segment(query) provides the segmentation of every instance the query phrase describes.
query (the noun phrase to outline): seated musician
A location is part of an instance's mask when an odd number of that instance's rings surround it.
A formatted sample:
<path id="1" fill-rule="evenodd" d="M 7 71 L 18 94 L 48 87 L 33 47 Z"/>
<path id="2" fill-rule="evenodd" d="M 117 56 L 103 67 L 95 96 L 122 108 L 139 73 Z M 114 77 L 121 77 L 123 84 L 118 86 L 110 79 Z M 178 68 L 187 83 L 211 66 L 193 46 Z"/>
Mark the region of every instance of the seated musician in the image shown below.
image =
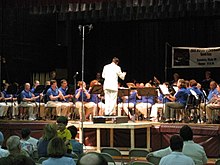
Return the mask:
<path id="1" fill-rule="evenodd" d="M 35 120 L 36 118 L 36 101 L 35 103 L 36 99 L 37 99 L 41 96 L 40 95 L 35 97 L 33 93 L 31 93 L 30 89 L 30 85 L 29 83 L 25 83 L 24 89 L 21 93 L 20 96 L 21 94 L 21 101 L 20 106 L 27 108 L 28 108 L 29 120 Z"/>
<path id="2" fill-rule="evenodd" d="M 217 87 L 217 83 L 215 81 L 211 81 L 210 84 L 210 90 L 208 95 L 204 103 L 201 103 L 201 104 L 200 108 L 201 106 L 200 113 L 202 118 L 206 118 L 207 117 L 207 119 L 209 124 L 211 122 L 211 118 L 208 118 L 208 113 L 207 116 L 205 116 L 204 116 L 206 109 L 206 105 L 210 103 L 212 103 L 212 99 L 213 97 L 218 95 L 219 91 L 218 93 Z"/>
<path id="3" fill-rule="evenodd" d="M 88 91 L 89 92 L 91 96 L 90 97 L 90 102 L 94 102 L 96 105 L 96 109 L 93 113 L 93 116 L 98 116 L 96 115 L 103 116 L 105 112 L 105 105 L 102 101 L 102 99 L 104 99 L 103 95 L 102 97 L 101 94 L 92 94 L 91 92 L 92 88 L 96 85 L 101 85 L 100 81 L 99 83 L 98 80 L 94 80 L 90 82 L 90 87 Z"/>
<path id="4" fill-rule="evenodd" d="M 18 118 L 18 108 L 17 97 L 12 94 L 9 94 L 7 91 L 7 90 L 9 86 L 9 84 L 8 83 L 4 83 L 3 85 L 4 89 L 2 92 L 2 96 L 4 101 L 5 101 L 7 106 L 6 107 L 8 106 L 9 107 L 8 109 L 10 113 L 10 116 L 12 111 L 12 117 L 14 120 L 17 116 Z"/>
<path id="5" fill-rule="evenodd" d="M 53 107 L 55 108 L 55 112 L 53 109 L 52 114 L 54 117 L 55 118 L 62 115 L 61 111 L 62 107 L 62 102 L 58 100 L 61 99 L 59 100 L 63 100 L 65 99 L 62 93 L 58 88 L 57 85 L 57 81 L 55 80 L 51 80 L 50 82 L 51 86 L 47 91 L 46 95 L 48 100 L 47 105 L 47 107 Z"/>
<path id="6" fill-rule="evenodd" d="M 137 95 L 137 91 L 136 90 L 132 90 L 131 89 L 130 94 L 129 96 L 123 96 L 123 99 L 126 100 L 122 103 L 118 104 L 118 110 L 121 111 L 122 111 L 122 108 L 127 115 L 128 115 L 129 119 L 134 120 L 133 118 L 133 114 L 129 111 L 132 110 L 134 111 L 134 109 L 136 105 L 136 97 L 141 98 L 141 97 Z"/>
<path id="7" fill-rule="evenodd" d="M 58 89 L 61 91 L 63 96 L 64 96 L 64 100 L 62 100 L 62 113 L 61 111 L 62 115 L 63 116 L 69 117 L 67 118 L 70 119 L 70 115 L 71 116 L 74 105 L 71 99 L 73 98 L 73 95 L 71 94 L 66 93 L 68 92 L 68 85 L 67 80 L 63 79 L 62 79 L 60 83 L 61 83 L 61 87 Z"/>
<path id="8" fill-rule="evenodd" d="M 39 98 L 36 99 L 37 105 L 36 103 L 37 109 L 37 113 L 39 113 L 41 114 L 37 114 L 41 117 L 44 118 L 45 116 L 45 103 L 41 102 L 43 97 L 40 97 L 44 94 L 39 93 L 35 91 L 38 85 L 39 87 L 40 83 L 37 79 L 36 81 L 35 79 L 33 87 L 31 90 L 31 93 L 33 93 L 35 97 L 40 96 Z M 39 111 L 39 105 L 40 106 L 40 113 Z"/>
<path id="9" fill-rule="evenodd" d="M 151 117 L 151 121 L 158 121 L 158 110 L 161 109 L 162 109 L 162 112 L 160 114 L 160 118 L 162 115 L 164 110 L 165 104 L 166 102 L 170 102 L 170 100 L 166 97 L 168 93 L 164 92 L 162 89 L 158 90 L 158 97 L 156 101 L 157 101 L 156 103 L 152 105 L 150 117 Z M 167 91 L 169 92 L 168 87 L 169 87 L 169 83 L 168 82 L 164 82 L 163 85 L 166 89 L 167 87 Z"/>
<path id="10" fill-rule="evenodd" d="M 171 111 L 171 109 L 180 109 L 185 107 L 188 95 L 187 88 L 186 90 L 185 80 L 183 79 L 179 79 L 177 83 L 178 91 L 174 96 L 170 95 L 167 96 L 168 99 L 172 101 L 173 102 L 169 102 L 165 103 L 165 112 L 164 116 L 166 120 L 165 121 L 165 122 L 176 121 L 176 118 L 174 116 L 174 111 Z"/>
<path id="11" fill-rule="evenodd" d="M 137 103 L 136 107 L 136 111 L 141 113 L 144 117 L 145 120 L 148 116 L 148 109 L 151 108 L 154 103 L 154 97 L 152 96 L 141 96 L 141 102 L 139 103 Z M 150 83 L 146 83 L 145 86 L 146 87 L 152 87 Z"/>
<path id="12" fill-rule="evenodd" d="M 203 93 L 201 92 L 202 91 L 197 88 L 197 84 L 196 80 L 193 79 L 189 81 L 189 88 L 186 89 L 190 92 L 189 93 L 193 94 L 192 90 L 193 91 L 194 91 L 199 98 L 200 96 L 201 100 L 203 97 Z"/>
<path id="13" fill-rule="evenodd" d="M 213 95 L 213 96 L 209 102 L 206 107 L 206 112 L 208 120 L 208 121 L 205 123 L 210 124 L 214 122 L 214 118 L 212 118 L 216 115 L 212 115 L 212 111 L 215 109 L 220 109 L 220 84 L 218 85 L 217 86 L 217 91 L 218 93 Z M 219 112 L 217 116 L 219 119 L 220 114 Z"/>
<path id="14" fill-rule="evenodd" d="M 88 91 L 87 89 L 86 91 L 86 83 L 81 81 L 79 81 L 78 84 L 79 88 L 75 91 L 75 98 L 77 99 L 75 104 L 76 108 L 78 111 L 80 118 L 80 120 L 84 121 L 84 120 L 89 118 L 89 115 L 94 113 L 95 110 L 96 112 L 96 104 L 93 102 L 89 101 L 91 96 L 89 92 Z M 82 107 L 82 102 L 85 108 L 83 112 L 82 110 L 83 110 Z M 82 114 L 83 113 L 83 116 Z"/>

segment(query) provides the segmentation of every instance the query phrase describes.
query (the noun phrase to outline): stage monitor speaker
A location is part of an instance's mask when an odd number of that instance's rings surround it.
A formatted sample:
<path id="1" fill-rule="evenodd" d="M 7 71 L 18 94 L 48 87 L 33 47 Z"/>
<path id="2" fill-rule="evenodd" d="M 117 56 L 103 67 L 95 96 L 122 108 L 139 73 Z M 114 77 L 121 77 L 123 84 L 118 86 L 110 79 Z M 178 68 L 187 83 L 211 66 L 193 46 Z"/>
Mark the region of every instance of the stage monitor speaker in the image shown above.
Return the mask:
<path id="1" fill-rule="evenodd" d="M 114 124 L 121 123 L 128 123 L 128 116 L 94 116 L 93 119 L 93 123 L 110 123 Z"/>

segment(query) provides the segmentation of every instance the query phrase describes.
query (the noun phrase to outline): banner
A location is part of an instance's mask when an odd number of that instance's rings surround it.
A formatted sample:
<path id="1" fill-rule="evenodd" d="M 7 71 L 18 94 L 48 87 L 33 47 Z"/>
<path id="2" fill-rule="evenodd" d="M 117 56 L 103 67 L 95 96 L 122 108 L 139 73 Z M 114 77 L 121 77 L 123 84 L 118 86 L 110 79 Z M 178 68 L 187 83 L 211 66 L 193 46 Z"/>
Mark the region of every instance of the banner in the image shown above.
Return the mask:
<path id="1" fill-rule="evenodd" d="M 220 47 L 205 48 L 201 48 L 183 47 L 172 47 L 172 68 L 203 68 L 216 67 L 220 67 Z"/>

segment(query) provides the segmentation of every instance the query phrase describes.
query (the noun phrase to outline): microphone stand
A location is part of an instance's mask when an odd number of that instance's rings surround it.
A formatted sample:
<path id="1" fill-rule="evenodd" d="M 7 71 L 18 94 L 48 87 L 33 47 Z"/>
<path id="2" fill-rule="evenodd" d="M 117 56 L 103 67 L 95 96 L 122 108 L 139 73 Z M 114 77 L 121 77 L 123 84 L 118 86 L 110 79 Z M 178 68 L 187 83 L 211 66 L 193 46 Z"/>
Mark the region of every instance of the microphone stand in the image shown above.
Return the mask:
<path id="1" fill-rule="evenodd" d="M 86 26 L 89 30 L 89 32 L 90 32 L 92 28 L 92 24 L 88 25 L 79 25 L 79 29 L 81 33 L 82 39 L 82 68 L 81 73 L 82 71 L 82 76 L 81 78 L 83 84 L 84 81 L 84 57 L 85 49 L 84 51 L 85 39 L 85 30 Z M 81 137 L 80 142 L 83 143 L 84 137 L 83 121 L 84 117 L 83 114 L 84 116 L 84 106 L 83 101 L 84 93 L 82 92 L 81 100 L 82 104 L 81 120 L 81 126 L 80 124 L 81 132 Z"/>

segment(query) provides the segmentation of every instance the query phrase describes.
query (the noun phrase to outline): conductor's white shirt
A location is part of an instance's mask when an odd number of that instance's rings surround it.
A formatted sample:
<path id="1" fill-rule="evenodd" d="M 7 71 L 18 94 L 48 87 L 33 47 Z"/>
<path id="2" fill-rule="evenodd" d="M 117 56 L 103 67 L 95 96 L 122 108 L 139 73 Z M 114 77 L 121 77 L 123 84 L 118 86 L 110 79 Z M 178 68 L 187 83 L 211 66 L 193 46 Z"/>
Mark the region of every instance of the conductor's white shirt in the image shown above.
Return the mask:
<path id="1" fill-rule="evenodd" d="M 103 87 L 105 91 L 106 89 L 109 90 L 118 91 L 118 77 L 120 77 L 123 81 L 124 79 L 126 74 L 124 71 L 122 74 L 121 68 L 113 62 L 111 64 L 105 65 L 103 69 L 102 76 L 105 80 L 104 83 L 104 87 Z"/>

